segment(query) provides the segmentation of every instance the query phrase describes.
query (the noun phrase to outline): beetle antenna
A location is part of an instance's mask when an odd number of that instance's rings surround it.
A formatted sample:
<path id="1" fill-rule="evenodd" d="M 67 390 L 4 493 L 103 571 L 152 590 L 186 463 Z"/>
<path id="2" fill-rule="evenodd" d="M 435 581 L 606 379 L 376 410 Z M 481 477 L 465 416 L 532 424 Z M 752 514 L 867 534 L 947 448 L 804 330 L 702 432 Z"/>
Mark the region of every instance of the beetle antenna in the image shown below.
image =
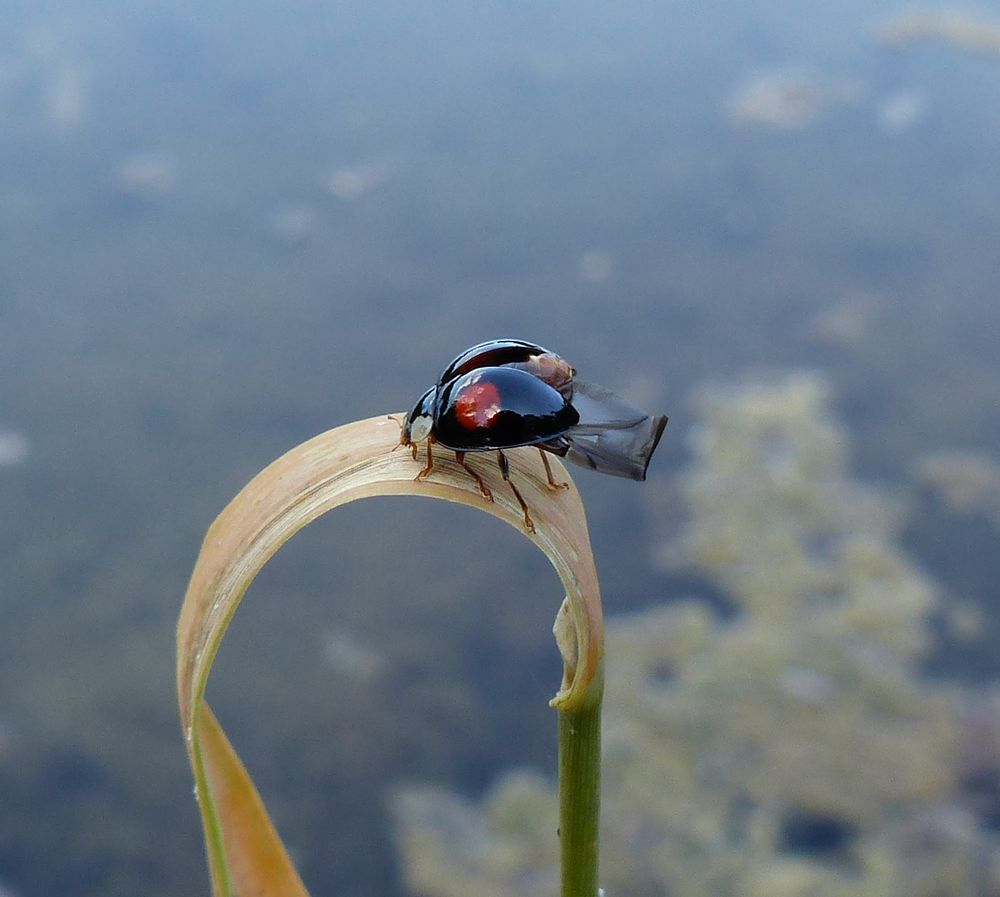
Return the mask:
<path id="1" fill-rule="evenodd" d="M 385 416 L 387 419 L 392 421 L 398 425 L 400 429 L 400 439 L 396 446 L 390 451 L 394 451 L 401 446 L 406 444 L 403 439 L 403 436 L 405 428 L 405 416 L 402 420 L 398 420 L 395 416 L 390 414 Z"/>

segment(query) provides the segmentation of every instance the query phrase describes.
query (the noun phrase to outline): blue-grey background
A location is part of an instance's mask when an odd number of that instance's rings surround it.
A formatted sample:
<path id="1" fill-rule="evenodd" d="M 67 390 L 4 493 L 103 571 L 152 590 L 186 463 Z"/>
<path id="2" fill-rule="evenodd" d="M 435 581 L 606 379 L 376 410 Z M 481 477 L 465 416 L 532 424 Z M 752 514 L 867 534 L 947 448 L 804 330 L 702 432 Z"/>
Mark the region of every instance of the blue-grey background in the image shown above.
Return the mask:
<path id="1" fill-rule="evenodd" d="M 921 455 L 936 449 L 995 450 L 1000 440 L 1000 201 L 1000 58 L 938 43 L 889 49 L 878 30 L 906 7 L 888 3 L 727 2 L 342 2 L 234 3 L 8 0 L 0 9 L 0 780 L 0 886 L 21 897 L 205 894 L 208 882 L 173 697 L 173 625 L 200 539 L 214 515 L 254 472 L 295 443 L 338 423 L 408 407 L 457 351 L 495 335 L 528 338 L 561 352 L 586 376 L 672 417 L 652 475 L 663 480 L 684 461 L 693 386 L 754 371 L 807 367 L 830 378 L 837 412 L 853 430 L 857 475 L 900 487 Z M 469 511 L 428 502 L 383 501 L 343 510 L 299 537 L 264 571 L 233 626 L 209 691 L 315 892 L 354 897 L 401 894 L 382 789 L 399 779 L 433 780 L 473 796 L 512 762 L 554 769 L 554 722 L 546 703 L 560 676 L 549 628 L 560 598 L 556 576 L 516 533 Z M 926 514 L 910 530 L 911 549 L 936 578 L 984 612 L 984 635 L 956 655 L 944 646 L 928 662 L 929 673 L 995 679 L 997 543 L 986 522 Z M 692 583 L 656 567 L 645 486 L 580 474 L 609 612 L 640 607 L 684 592 Z M 382 675 L 344 674 L 370 664 Z"/>

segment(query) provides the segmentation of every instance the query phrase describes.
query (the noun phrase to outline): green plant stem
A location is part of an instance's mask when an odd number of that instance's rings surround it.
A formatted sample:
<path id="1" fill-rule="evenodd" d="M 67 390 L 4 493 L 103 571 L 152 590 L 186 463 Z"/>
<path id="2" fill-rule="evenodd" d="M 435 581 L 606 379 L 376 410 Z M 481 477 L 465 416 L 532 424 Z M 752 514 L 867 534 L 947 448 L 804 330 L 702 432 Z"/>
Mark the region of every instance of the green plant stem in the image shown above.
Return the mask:
<path id="1" fill-rule="evenodd" d="M 601 705 L 603 689 L 603 676 L 599 673 L 588 689 L 588 699 L 581 708 L 568 711 L 559 710 L 559 773 L 561 872 L 561 897 L 598 897 L 599 816 L 601 745 Z"/>

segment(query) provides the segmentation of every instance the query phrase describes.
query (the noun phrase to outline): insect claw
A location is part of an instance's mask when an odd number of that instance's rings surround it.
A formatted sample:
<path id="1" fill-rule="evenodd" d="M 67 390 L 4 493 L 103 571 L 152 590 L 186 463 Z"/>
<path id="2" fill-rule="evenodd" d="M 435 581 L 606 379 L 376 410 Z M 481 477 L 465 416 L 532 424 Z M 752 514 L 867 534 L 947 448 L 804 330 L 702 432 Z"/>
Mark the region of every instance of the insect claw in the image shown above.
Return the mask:
<path id="1" fill-rule="evenodd" d="M 414 482 L 420 482 L 426 478 L 432 471 L 434 464 L 431 446 L 431 442 L 427 441 L 427 464 L 414 478 Z M 414 461 L 416 460 L 417 452 L 415 444 L 412 444 L 413 454 Z"/>
<path id="2" fill-rule="evenodd" d="M 547 456 L 544 450 L 539 447 L 539 451 L 545 469 L 548 485 L 555 490 L 569 489 L 569 482 L 564 482 L 560 483 L 555 481 L 552 472 Z"/>

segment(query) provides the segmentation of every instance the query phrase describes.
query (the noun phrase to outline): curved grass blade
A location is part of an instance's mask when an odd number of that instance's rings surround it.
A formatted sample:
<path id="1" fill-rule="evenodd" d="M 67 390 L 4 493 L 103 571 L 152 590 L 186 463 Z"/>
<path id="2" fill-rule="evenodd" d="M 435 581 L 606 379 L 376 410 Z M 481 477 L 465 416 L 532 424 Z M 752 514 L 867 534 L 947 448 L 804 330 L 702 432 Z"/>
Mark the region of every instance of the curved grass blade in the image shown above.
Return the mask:
<path id="1" fill-rule="evenodd" d="M 420 467 L 406 451 L 394 451 L 400 430 L 392 419 L 382 416 L 338 427 L 297 446 L 259 473 L 229 504 L 210 527 L 197 560 L 178 624 L 177 678 L 181 719 L 199 798 L 214 897 L 261 894 L 277 897 L 308 897 L 245 770 L 204 700 L 207 678 L 228 624 L 253 578 L 282 544 L 308 523 L 341 504 L 376 495 L 422 495 L 465 504 L 493 514 L 524 533 L 522 512 L 495 464 L 474 462 L 496 501 L 485 502 L 474 479 L 444 452 L 437 452 L 432 476 L 418 484 L 413 478 Z M 527 536 L 549 557 L 567 592 L 556 621 L 556 637 L 564 663 L 562 685 L 550 703 L 563 714 L 599 705 L 602 685 L 603 627 L 598 584 L 581 499 L 564 468 L 551 459 L 568 489 L 551 490 L 537 450 L 526 449 L 509 452 L 511 473 L 531 510 L 537 533 Z"/>

